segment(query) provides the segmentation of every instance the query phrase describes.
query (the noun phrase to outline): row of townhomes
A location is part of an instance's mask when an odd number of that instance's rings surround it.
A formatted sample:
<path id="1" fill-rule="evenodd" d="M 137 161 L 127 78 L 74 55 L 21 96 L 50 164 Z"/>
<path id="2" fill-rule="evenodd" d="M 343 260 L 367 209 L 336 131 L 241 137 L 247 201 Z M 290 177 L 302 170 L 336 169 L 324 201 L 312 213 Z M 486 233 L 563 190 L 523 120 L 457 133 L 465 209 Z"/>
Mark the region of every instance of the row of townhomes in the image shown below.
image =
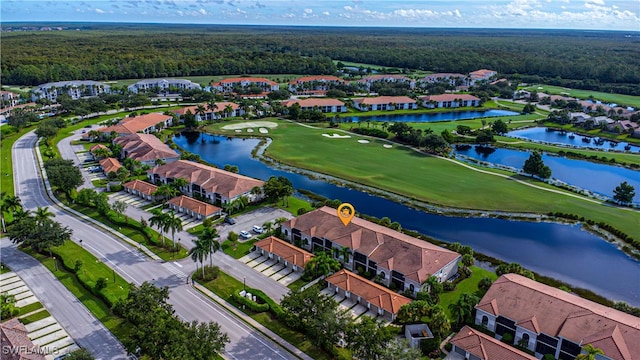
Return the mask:
<path id="1" fill-rule="evenodd" d="M 368 92 L 375 83 L 400 83 L 407 84 L 410 89 L 415 89 L 417 85 L 442 81 L 456 83 L 457 79 L 462 78 L 465 85 L 472 85 L 478 81 L 485 80 L 487 81 L 496 77 L 497 71 L 483 69 L 472 72 L 467 75 L 449 73 L 428 75 L 420 80 L 415 80 L 403 75 L 393 74 L 378 74 L 366 76 L 354 82 Z M 112 90 L 109 85 L 97 81 L 87 80 L 75 80 L 48 83 L 40 85 L 32 91 L 32 100 L 45 99 L 55 102 L 58 95 L 64 93 L 69 95 L 73 99 L 96 96 L 102 93 L 108 93 Z M 270 92 L 279 90 L 281 85 L 269 79 L 257 77 L 238 77 L 236 78 L 228 78 L 213 82 L 206 88 L 216 92 L 231 94 L 241 92 L 244 96 L 253 97 L 263 97 Z M 288 84 L 288 90 L 293 94 L 299 96 L 325 96 L 328 90 L 338 85 L 348 84 L 348 82 L 338 77 L 331 75 L 305 76 L 292 80 Z M 165 94 L 179 92 L 185 90 L 202 89 L 201 85 L 186 79 L 163 78 L 159 79 L 145 79 L 128 86 L 127 90 L 134 93 L 151 91 Z M 246 93 L 250 90 L 258 90 L 254 92 Z"/>
<path id="2" fill-rule="evenodd" d="M 457 273 L 459 254 L 366 220 L 356 217 L 345 227 L 338 217 L 335 208 L 323 207 L 282 223 L 282 234 L 284 239 L 309 251 L 326 251 L 338 258 L 343 256 L 342 248 L 347 248 L 350 254 L 344 263 L 346 268 L 355 271 L 369 273 L 385 285 L 403 291 L 407 290 L 415 294 L 422 290 L 423 284 L 431 275 L 436 276 L 441 283 Z"/>
<path id="3" fill-rule="evenodd" d="M 74 81 L 64 81 L 48 83 L 40 85 L 31 92 L 33 101 L 36 101 L 40 99 L 45 99 L 52 102 L 56 102 L 59 95 L 66 94 L 75 100 L 85 97 L 97 96 L 102 93 L 108 93 L 111 91 L 110 86 L 97 81 L 87 80 L 78 80 Z"/>
<path id="4" fill-rule="evenodd" d="M 157 91 L 161 93 L 177 93 L 184 90 L 202 89 L 200 85 L 189 80 L 181 79 L 145 79 L 128 86 L 127 89 L 131 92 L 136 93 L 148 91 Z"/>
<path id="5" fill-rule="evenodd" d="M 597 360 L 640 360 L 640 318 L 593 302 L 553 287 L 548 286 L 516 274 L 507 274 L 500 277 L 494 283 L 476 306 L 475 324 L 494 334 L 495 338 L 468 327 L 463 328 L 451 341 L 455 353 L 461 355 L 460 359 L 497 359 L 534 360 L 549 354 L 560 360 L 574 360 L 587 344 L 602 350 L 605 355 L 596 355 Z M 534 356 L 511 347 L 499 341 L 505 334 L 510 334 L 515 344 L 519 344 L 535 354 Z"/>

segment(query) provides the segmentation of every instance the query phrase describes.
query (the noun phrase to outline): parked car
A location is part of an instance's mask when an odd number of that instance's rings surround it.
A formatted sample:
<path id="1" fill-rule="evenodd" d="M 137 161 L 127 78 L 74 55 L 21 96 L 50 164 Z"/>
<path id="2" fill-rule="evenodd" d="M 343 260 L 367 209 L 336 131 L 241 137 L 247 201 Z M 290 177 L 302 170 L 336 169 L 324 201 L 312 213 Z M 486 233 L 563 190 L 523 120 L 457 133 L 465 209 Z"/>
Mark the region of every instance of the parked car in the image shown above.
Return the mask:
<path id="1" fill-rule="evenodd" d="M 248 239 L 252 237 L 252 236 L 249 232 L 245 231 L 240 231 L 240 236 L 243 238 Z"/>
<path id="2" fill-rule="evenodd" d="M 237 222 L 234 219 L 228 216 L 226 218 L 225 216 L 224 222 L 231 225 L 233 225 Z"/>
<path id="3" fill-rule="evenodd" d="M 256 233 L 259 234 L 260 234 L 264 233 L 264 229 L 260 226 L 254 225 L 252 230 Z"/>

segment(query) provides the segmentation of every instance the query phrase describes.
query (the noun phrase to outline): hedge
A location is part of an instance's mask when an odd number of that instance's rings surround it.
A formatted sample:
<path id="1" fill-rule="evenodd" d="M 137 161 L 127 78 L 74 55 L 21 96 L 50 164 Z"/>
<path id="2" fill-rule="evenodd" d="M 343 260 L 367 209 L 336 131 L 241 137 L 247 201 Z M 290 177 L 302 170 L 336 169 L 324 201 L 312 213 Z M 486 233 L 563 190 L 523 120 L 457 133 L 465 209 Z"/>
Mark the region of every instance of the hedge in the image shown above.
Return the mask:
<path id="1" fill-rule="evenodd" d="M 258 313 L 263 312 L 265 312 L 269 310 L 269 306 L 267 303 L 259 304 L 245 297 L 240 295 L 239 293 L 233 292 L 232 295 L 232 299 L 239 304 L 245 306 L 251 310 Z M 249 292 L 253 294 L 251 291 L 247 291 Z"/>

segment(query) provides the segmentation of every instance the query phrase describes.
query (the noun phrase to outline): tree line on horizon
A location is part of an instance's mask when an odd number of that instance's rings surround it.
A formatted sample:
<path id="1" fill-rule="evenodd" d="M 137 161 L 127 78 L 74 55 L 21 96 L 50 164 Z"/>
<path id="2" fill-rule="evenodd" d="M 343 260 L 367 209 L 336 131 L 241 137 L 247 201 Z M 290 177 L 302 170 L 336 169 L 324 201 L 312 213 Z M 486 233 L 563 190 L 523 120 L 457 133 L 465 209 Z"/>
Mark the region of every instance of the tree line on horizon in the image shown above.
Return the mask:
<path id="1" fill-rule="evenodd" d="M 142 25 L 124 30 L 106 25 L 85 31 L 3 33 L 2 80 L 3 84 L 34 85 L 54 81 L 88 79 L 99 81 L 138 78 L 252 74 L 334 74 L 338 70 L 332 59 L 396 68 L 403 72 L 420 71 L 467 73 L 482 68 L 492 69 L 526 82 L 541 82 L 584 89 L 640 95 L 640 48 L 637 40 L 614 33 L 603 32 L 580 36 L 570 32 L 500 31 L 468 31 L 385 29 L 280 28 L 260 29 L 235 27 L 229 30 L 172 26 L 165 29 Z"/>

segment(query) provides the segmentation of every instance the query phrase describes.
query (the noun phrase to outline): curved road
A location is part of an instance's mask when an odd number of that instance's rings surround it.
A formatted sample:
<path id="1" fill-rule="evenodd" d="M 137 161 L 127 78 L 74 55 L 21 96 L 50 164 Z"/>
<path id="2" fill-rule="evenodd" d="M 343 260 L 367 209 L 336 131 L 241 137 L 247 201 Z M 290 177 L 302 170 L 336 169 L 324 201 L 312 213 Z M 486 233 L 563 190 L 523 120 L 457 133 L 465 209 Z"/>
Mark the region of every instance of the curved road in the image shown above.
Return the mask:
<path id="1" fill-rule="evenodd" d="M 75 217 L 55 206 L 47 196 L 41 178 L 34 150 L 37 138 L 31 131 L 18 140 L 13 146 L 14 180 L 17 195 L 26 209 L 34 209 L 39 206 L 48 206 L 55 215 L 55 220 L 73 229 L 72 241 L 83 240 L 82 245 L 99 259 L 104 262 L 117 272 L 126 280 L 138 285 L 146 281 L 151 282 L 159 286 L 167 286 L 171 289 L 169 302 L 173 305 L 176 314 L 186 321 L 214 321 L 219 323 L 230 339 L 225 354 L 230 359 L 295 359 L 296 357 L 237 318 L 220 306 L 199 293 L 186 283 L 187 274 L 183 272 L 180 265 L 152 261 L 127 244 L 122 242 L 114 236 L 93 226 L 87 221 Z"/>

